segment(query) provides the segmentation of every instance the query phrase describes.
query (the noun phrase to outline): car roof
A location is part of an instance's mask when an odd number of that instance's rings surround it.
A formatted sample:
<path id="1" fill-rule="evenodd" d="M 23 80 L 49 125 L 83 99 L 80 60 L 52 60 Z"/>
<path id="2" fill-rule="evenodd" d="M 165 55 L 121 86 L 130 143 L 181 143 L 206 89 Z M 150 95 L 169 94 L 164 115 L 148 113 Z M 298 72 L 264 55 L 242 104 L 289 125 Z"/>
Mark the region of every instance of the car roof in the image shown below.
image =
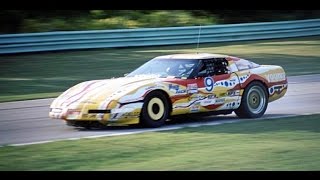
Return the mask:
<path id="1" fill-rule="evenodd" d="M 219 54 L 203 53 L 188 53 L 184 54 L 179 54 L 165 55 L 156 57 L 156 59 L 198 59 L 198 60 L 202 59 L 219 58 L 224 58 L 228 57 L 227 55 Z"/>

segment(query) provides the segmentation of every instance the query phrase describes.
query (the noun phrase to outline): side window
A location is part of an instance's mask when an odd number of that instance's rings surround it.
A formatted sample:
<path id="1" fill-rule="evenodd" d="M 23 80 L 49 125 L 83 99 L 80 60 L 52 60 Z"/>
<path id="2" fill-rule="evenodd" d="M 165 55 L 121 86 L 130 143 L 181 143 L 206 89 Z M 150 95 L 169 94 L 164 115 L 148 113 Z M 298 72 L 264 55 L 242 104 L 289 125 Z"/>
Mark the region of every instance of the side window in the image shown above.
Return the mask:
<path id="1" fill-rule="evenodd" d="M 200 64 L 200 68 L 198 74 L 199 76 L 200 74 L 200 76 L 205 74 L 206 76 L 207 74 L 207 72 L 205 64 L 203 62 Z"/>
<path id="2" fill-rule="evenodd" d="M 227 74 L 229 73 L 228 66 L 228 62 L 226 59 L 222 58 L 217 58 L 213 59 L 209 59 L 203 60 L 199 70 L 198 76 L 203 77 L 211 76 L 216 75 Z"/>
<path id="3" fill-rule="evenodd" d="M 205 60 L 204 62 L 206 69 L 207 75 L 209 76 L 213 76 L 215 73 L 215 61 L 213 60 Z"/>
<path id="4" fill-rule="evenodd" d="M 228 61 L 226 59 L 222 58 L 221 59 L 217 59 L 216 63 L 215 61 L 214 71 L 214 75 L 228 74 L 229 73 L 228 66 Z"/>
<path id="5" fill-rule="evenodd" d="M 209 63 L 207 62 L 202 61 L 199 67 L 199 70 L 197 75 L 195 76 L 200 77 L 206 77 L 211 76 L 212 73 L 211 72 Z"/>

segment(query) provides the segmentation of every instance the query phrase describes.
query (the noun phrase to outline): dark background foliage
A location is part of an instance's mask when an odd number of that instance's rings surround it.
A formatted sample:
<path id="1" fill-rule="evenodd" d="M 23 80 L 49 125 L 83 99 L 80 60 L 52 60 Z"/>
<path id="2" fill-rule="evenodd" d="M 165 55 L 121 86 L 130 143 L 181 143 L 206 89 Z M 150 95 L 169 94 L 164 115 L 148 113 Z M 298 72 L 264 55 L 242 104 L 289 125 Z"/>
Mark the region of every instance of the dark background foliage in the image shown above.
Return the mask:
<path id="1" fill-rule="evenodd" d="M 296 20 L 320 18 L 320 10 L 0 10 L 0 34 L 23 33 L 59 31 L 86 30 L 114 29 L 158 27 L 169 27 L 203 25 L 226 24 L 256 22 L 267 22 L 289 20 Z"/>

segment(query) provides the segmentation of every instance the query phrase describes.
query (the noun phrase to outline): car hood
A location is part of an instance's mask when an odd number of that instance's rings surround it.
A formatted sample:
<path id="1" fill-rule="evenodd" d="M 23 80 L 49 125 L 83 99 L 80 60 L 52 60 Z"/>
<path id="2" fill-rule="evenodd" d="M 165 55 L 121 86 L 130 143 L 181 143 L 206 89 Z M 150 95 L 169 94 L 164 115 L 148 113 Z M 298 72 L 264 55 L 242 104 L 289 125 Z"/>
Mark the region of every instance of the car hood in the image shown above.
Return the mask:
<path id="1" fill-rule="evenodd" d="M 123 99 L 123 96 L 127 94 L 137 90 L 139 88 L 144 87 L 148 87 L 148 84 L 152 85 L 156 82 L 161 81 L 160 78 L 153 76 L 145 76 L 141 77 L 125 77 L 109 79 L 99 80 L 93 80 L 80 83 L 72 87 L 55 99 L 51 105 L 51 108 L 72 108 L 70 109 L 76 108 L 83 104 L 94 104 L 98 107 L 105 107 L 111 100 L 122 101 L 120 100 L 127 101 L 142 98 L 137 96 L 139 95 L 135 95 L 135 97 L 128 97 Z"/>

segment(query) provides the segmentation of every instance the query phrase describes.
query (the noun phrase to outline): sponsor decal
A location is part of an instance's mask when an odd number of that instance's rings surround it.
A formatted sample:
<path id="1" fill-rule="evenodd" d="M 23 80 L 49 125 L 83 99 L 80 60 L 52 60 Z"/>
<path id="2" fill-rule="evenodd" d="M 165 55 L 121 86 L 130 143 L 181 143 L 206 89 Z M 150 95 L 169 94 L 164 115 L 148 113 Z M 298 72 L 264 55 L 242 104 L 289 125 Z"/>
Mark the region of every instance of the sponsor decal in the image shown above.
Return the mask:
<path id="1" fill-rule="evenodd" d="M 169 84 L 169 90 L 175 92 L 177 94 L 184 94 L 188 91 L 181 89 L 180 89 L 179 85 Z"/>
<path id="2" fill-rule="evenodd" d="M 214 94 L 210 94 L 212 95 L 208 95 L 205 99 L 203 99 L 200 104 L 202 106 L 206 106 L 216 104 L 223 104 L 224 102 L 224 98 L 216 98 L 218 97 Z"/>
<path id="3" fill-rule="evenodd" d="M 200 108 L 201 107 L 197 105 L 195 106 L 191 106 L 190 109 L 191 112 L 199 112 Z"/>
<path id="4" fill-rule="evenodd" d="M 201 101 L 200 105 L 202 106 L 206 106 L 210 105 L 215 104 L 215 99 L 208 99 Z"/>
<path id="5" fill-rule="evenodd" d="M 238 90 L 228 90 L 227 92 L 227 96 L 239 96 L 240 95 L 240 91 Z"/>
<path id="6" fill-rule="evenodd" d="M 179 85 L 169 84 L 169 90 L 179 90 Z"/>
<path id="7" fill-rule="evenodd" d="M 225 98 L 219 98 L 215 99 L 215 104 L 224 104 L 225 100 Z"/>
<path id="8" fill-rule="evenodd" d="M 206 90 L 210 92 L 211 91 L 213 90 L 214 84 L 214 79 L 213 81 L 212 77 L 207 77 L 204 79 L 204 83 L 206 87 Z"/>
<path id="9" fill-rule="evenodd" d="M 187 86 L 187 90 L 188 94 L 198 93 L 198 87 L 196 83 L 192 84 L 188 84 Z"/>
<path id="10" fill-rule="evenodd" d="M 266 75 L 267 80 L 270 82 L 274 82 L 281 81 L 285 80 L 286 76 L 285 77 L 285 73 L 276 73 L 274 74 L 270 74 Z"/>
<path id="11" fill-rule="evenodd" d="M 177 89 L 176 94 L 185 94 L 186 92 L 186 90 L 178 90 Z"/>
<path id="12" fill-rule="evenodd" d="M 208 95 L 207 98 L 210 99 L 215 99 L 216 97 L 216 95 L 214 94 L 210 94 L 212 95 Z"/>
<path id="13" fill-rule="evenodd" d="M 192 106 L 199 105 L 200 105 L 200 102 L 205 99 L 206 99 L 206 97 L 201 95 L 196 95 L 196 96 L 190 99 L 191 98 L 188 98 L 189 102 L 185 103 L 181 103 L 177 104 L 174 106 L 172 107 L 175 108 L 188 108 Z"/>
<path id="14" fill-rule="evenodd" d="M 198 94 L 194 96 L 190 96 L 188 99 L 189 101 L 193 101 L 202 100 L 206 98 L 205 96 Z"/>

